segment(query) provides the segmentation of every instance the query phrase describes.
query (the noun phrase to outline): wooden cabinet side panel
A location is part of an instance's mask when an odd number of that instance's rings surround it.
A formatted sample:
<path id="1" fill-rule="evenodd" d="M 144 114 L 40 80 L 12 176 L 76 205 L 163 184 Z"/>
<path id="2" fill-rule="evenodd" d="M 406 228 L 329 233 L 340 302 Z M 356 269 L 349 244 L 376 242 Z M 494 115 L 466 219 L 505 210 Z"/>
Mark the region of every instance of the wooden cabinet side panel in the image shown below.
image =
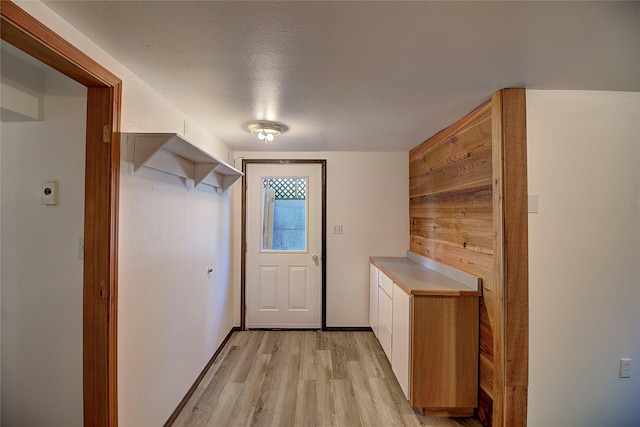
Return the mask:
<path id="1" fill-rule="evenodd" d="M 477 404 L 478 382 L 478 326 L 479 306 L 477 297 L 414 297 L 412 335 L 413 346 L 412 351 L 412 406 L 420 408 L 475 408 Z"/>

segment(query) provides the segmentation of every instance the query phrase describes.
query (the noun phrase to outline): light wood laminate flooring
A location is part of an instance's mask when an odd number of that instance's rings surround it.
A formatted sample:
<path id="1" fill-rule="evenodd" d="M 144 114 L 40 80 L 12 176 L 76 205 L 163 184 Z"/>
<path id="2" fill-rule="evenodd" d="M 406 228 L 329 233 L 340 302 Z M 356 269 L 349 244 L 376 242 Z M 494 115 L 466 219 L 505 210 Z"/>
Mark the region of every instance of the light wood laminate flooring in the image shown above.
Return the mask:
<path id="1" fill-rule="evenodd" d="M 456 426 L 482 427 L 475 419 L 424 417 L 416 414 L 404 396 L 392 372 L 391 367 L 375 336 L 370 332 L 266 331 L 246 331 L 233 333 L 190 400 L 174 423 L 173 427 L 229 426 Z"/>

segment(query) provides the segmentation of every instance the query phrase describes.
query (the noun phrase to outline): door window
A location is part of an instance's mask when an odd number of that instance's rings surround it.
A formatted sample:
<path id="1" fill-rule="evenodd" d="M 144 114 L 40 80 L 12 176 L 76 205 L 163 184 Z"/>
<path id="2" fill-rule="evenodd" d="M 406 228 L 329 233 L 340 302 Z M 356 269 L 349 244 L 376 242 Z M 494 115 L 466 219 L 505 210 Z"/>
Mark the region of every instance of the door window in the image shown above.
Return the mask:
<path id="1" fill-rule="evenodd" d="M 262 220 L 262 252 L 275 251 L 307 252 L 307 242 L 308 238 L 307 223 L 308 215 L 307 184 L 308 178 L 304 177 L 262 177 L 262 204 L 261 208 Z"/>

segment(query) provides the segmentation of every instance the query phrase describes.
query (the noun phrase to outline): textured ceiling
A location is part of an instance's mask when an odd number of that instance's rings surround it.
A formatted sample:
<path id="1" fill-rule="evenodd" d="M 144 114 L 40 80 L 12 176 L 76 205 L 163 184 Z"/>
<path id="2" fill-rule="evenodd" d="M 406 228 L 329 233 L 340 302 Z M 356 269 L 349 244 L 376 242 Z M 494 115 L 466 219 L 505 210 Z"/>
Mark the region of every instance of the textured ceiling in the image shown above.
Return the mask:
<path id="1" fill-rule="evenodd" d="M 45 4 L 184 111 L 189 116 L 234 149 L 290 151 L 361 150 L 372 151 L 409 150 L 490 98 L 491 92 L 506 87 L 640 91 L 640 2 L 564 2 L 296 1 L 292 2 L 214 1 L 45 1 Z M 261 143 L 244 129 L 245 122 L 259 119 L 277 120 L 288 125 L 290 130 L 270 144 Z"/>

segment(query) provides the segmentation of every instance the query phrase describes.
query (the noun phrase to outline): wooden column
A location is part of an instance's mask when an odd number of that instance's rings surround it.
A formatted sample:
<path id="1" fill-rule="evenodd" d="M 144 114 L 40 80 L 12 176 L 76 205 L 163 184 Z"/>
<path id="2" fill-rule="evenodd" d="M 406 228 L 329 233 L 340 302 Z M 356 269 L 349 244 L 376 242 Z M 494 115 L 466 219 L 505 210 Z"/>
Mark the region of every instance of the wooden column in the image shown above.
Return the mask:
<path id="1" fill-rule="evenodd" d="M 493 426 L 525 426 L 527 421 L 528 359 L 528 233 L 526 127 L 526 105 L 524 89 L 504 89 L 493 94 L 492 101 L 493 171 L 494 259 L 495 316 L 494 325 L 494 377 Z"/>

